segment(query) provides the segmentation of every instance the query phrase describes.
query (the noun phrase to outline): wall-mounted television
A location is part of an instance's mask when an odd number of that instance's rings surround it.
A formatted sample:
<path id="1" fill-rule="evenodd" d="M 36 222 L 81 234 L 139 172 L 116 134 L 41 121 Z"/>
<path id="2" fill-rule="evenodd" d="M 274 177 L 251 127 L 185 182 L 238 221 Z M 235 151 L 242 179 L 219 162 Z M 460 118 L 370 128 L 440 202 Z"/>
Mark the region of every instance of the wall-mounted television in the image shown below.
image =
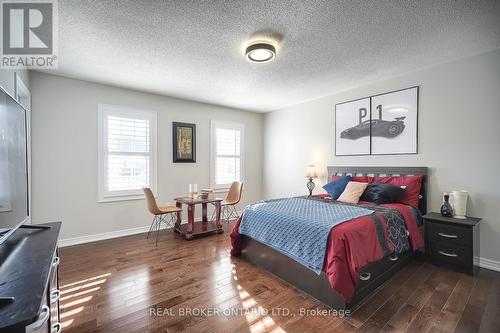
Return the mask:
<path id="1" fill-rule="evenodd" d="M 28 157 L 27 112 L 19 103 L 2 88 L 0 86 L 0 245 L 23 224 L 29 222 L 28 167 Z"/>

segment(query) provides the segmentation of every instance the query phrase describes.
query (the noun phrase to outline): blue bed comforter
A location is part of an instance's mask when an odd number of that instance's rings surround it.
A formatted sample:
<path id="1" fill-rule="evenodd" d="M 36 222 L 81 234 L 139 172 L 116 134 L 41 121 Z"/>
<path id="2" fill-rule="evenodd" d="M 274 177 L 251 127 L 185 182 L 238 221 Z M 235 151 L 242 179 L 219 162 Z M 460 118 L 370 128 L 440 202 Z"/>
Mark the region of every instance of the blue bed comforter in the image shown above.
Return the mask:
<path id="1" fill-rule="evenodd" d="M 329 233 L 332 228 L 344 222 L 363 216 L 373 214 L 373 210 L 350 205 L 334 204 L 302 198 L 288 198 L 263 201 L 258 202 L 249 206 L 245 209 L 239 229 L 239 233 L 250 237 L 286 255 L 312 270 L 319 275 L 322 270 Z"/>

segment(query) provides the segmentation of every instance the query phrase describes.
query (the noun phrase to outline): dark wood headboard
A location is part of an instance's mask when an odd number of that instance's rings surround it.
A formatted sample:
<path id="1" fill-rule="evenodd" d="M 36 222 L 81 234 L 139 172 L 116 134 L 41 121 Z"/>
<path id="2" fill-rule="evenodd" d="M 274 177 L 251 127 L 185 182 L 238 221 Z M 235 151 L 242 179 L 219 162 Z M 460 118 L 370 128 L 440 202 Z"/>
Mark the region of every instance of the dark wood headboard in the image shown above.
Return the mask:
<path id="1" fill-rule="evenodd" d="M 419 208 L 422 214 L 427 214 L 427 185 L 428 167 L 370 167 L 348 166 L 328 166 L 328 181 L 330 181 L 332 176 L 336 175 L 343 176 L 347 175 L 354 176 L 388 176 L 419 175 L 423 176 L 422 185 L 419 198 Z"/>

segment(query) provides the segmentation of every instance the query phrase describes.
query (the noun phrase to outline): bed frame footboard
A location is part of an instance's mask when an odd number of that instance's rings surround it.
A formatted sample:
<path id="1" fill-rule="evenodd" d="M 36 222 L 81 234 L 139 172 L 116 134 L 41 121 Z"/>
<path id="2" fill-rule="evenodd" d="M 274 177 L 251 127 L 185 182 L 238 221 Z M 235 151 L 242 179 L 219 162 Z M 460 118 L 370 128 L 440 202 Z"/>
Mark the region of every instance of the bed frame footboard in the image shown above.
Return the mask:
<path id="1" fill-rule="evenodd" d="M 319 275 L 290 258 L 263 244 L 246 236 L 242 235 L 242 253 L 241 257 L 245 260 L 275 275 L 300 290 L 313 297 L 332 308 L 337 310 L 346 309 L 354 310 L 364 299 L 376 289 L 387 281 L 398 271 L 408 263 L 413 257 L 415 253 L 411 251 L 406 252 L 397 256 L 388 256 L 363 268 L 360 273 L 366 280 L 359 280 L 351 303 L 346 303 L 342 297 L 331 287 L 326 275 L 324 272 Z"/>

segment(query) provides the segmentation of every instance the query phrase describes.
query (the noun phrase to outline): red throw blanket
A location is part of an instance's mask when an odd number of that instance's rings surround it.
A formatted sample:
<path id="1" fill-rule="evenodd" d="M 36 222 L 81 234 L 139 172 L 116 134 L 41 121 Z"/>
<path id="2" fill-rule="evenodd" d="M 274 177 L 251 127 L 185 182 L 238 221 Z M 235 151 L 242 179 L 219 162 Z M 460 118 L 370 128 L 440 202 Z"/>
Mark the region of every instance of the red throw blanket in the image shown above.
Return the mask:
<path id="1" fill-rule="evenodd" d="M 329 235 L 323 270 L 327 275 L 331 286 L 349 303 L 353 297 L 360 270 L 368 264 L 379 260 L 383 258 L 384 254 L 377 236 L 376 226 L 371 216 L 363 216 L 338 225 L 331 230 Z M 409 235 L 411 247 L 414 251 L 425 246 L 418 227 L 417 222 L 409 206 L 398 204 L 388 204 L 383 206 L 389 207 L 397 210 L 403 215 Z M 240 217 L 234 226 L 230 235 L 232 247 L 231 255 L 238 256 L 241 254 L 241 238 L 238 232 L 242 217 Z M 386 235 L 388 249 L 393 251 L 394 249 L 387 236 L 387 223 L 381 214 L 377 212 L 375 214 L 383 223 Z"/>

